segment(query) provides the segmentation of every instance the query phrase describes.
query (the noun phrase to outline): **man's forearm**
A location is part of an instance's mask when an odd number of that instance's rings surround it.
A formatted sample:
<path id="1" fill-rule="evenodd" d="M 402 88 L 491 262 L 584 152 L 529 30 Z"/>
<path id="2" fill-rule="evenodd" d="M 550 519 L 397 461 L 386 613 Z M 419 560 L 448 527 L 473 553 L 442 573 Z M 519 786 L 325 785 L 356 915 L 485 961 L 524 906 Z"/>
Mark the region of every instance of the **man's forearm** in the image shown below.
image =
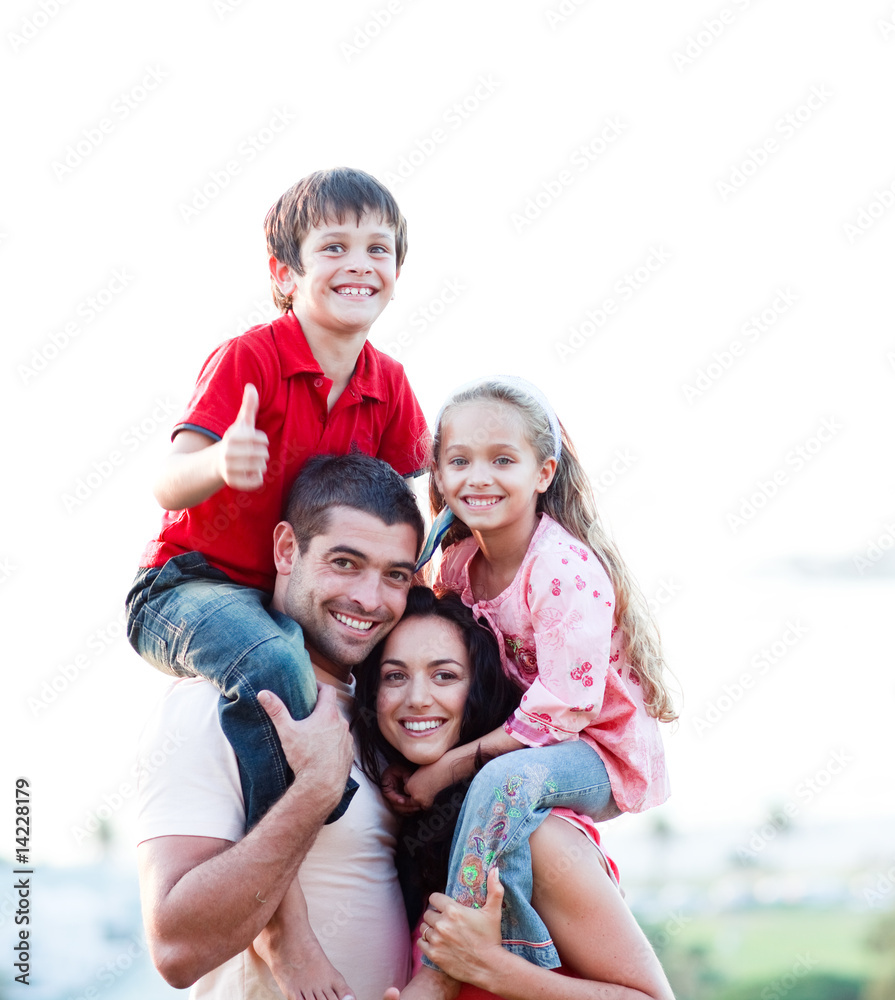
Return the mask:
<path id="1" fill-rule="evenodd" d="M 156 965 L 172 985 L 186 986 L 248 947 L 270 920 L 296 874 L 332 806 L 320 807 L 293 786 L 244 839 L 230 845 L 178 876 L 168 866 L 149 863 L 153 871 L 149 880 L 144 880 L 144 906 L 147 929 Z M 169 837 L 140 845 L 150 853 Z M 197 847 L 206 842 L 203 838 L 189 838 L 197 841 Z"/>
<path id="2" fill-rule="evenodd" d="M 339 714 L 333 688 L 323 687 L 313 714 L 298 723 L 290 719 L 281 701 L 269 693 L 259 694 L 276 726 L 288 760 L 297 778 L 264 818 L 238 843 L 202 836 L 161 836 L 139 845 L 140 879 L 147 936 L 155 965 L 170 984 L 183 988 L 249 946 L 275 912 L 323 823 L 340 799 L 351 763 L 353 747 L 346 722 Z"/>
<path id="3" fill-rule="evenodd" d="M 141 864 L 151 869 L 143 881 L 145 921 L 154 959 L 159 970 L 174 985 L 188 985 L 249 946 L 272 917 L 332 806 L 326 796 L 318 800 L 293 786 L 245 838 L 220 850 L 178 875 L 177 866 L 155 863 L 153 849 L 166 850 L 165 838 L 141 844 Z M 176 838 L 180 841 L 194 840 L 198 849 L 206 842 L 203 838 Z"/>

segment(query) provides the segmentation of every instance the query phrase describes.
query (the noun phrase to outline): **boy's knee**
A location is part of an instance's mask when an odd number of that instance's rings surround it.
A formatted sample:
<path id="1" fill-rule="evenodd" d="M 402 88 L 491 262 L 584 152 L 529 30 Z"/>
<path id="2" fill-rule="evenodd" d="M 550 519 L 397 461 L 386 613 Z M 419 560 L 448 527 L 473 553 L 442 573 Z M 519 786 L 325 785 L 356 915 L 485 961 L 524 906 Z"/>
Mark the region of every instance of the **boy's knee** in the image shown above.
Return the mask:
<path id="1" fill-rule="evenodd" d="M 474 778 L 471 788 L 477 790 L 485 787 L 511 793 L 523 783 L 525 759 L 521 755 L 524 751 L 515 751 L 493 758 L 484 765 Z"/>
<path id="2" fill-rule="evenodd" d="M 223 679 L 221 690 L 253 699 L 256 692 L 264 689 L 271 690 L 281 698 L 288 707 L 293 718 L 302 718 L 309 714 L 317 700 L 317 689 L 316 680 L 309 657 L 303 647 L 299 652 L 285 637 L 274 635 L 257 644 L 236 660 L 229 669 Z"/>
<path id="3" fill-rule="evenodd" d="M 484 765 L 480 773 L 500 774 L 521 773 L 525 765 L 530 762 L 530 749 L 518 749 L 493 758 Z"/>

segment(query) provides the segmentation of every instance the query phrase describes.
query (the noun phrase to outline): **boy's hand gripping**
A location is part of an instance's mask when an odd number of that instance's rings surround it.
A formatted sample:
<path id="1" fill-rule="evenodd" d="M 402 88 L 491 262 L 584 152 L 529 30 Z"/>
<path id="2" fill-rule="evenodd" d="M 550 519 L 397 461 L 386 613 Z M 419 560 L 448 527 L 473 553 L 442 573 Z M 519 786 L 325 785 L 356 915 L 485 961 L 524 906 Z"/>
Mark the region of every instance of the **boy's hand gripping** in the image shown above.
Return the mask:
<path id="1" fill-rule="evenodd" d="M 227 486 L 244 492 L 255 491 L 261 488 L 268 462 L 268 439 L 266 434 L 255 427 L 259 403 L 258 391 L 252 383 L 245 385 L 241 408 L 234 423 L 227 429 L 220 443 L 220 475 Z"/>

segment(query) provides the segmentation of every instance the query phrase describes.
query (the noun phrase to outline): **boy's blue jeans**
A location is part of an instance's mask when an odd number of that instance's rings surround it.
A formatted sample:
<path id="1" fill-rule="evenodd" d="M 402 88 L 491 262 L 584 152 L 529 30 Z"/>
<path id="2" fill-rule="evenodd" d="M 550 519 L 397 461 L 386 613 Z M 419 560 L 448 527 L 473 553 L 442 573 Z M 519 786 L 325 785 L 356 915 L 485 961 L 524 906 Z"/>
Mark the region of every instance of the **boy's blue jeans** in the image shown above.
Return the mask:
<path id="1" fill-rule="evenodd" d="M 521 749 L 490 760 L 474 778 L 460 812 L 452 844 L 446 894 L 468 906 L 481 906 L 485 903 L 487 873 L 496 863 L 504 889 L 502 928 L 503 947 L 546 969 L 561 965 L 548 929 L 530 904 L 533 884 L 529 838 L 554 807 L 566 807 L 603 821 L 619 815 L 604 764 L 593 748 L 578 739 L 546 747 Z M 569 869 L 568 878 L 574 879 L 574 869 Z"/>
<path id="2" fill-rule="evenodd" d="M 311 713 L 317 697 L 315 676 L 305 646 L 301 627 L 286 615 L 267 609 L 267 593 L 233 583 L 224 573 L 210 566 L 200 552 L 176 556 L 162 566 L 139 570 L 127 599 L 127 626 L 129 642 L 138 653 L 163 672 L 180 677 L 201 676 L 213 682 L 221 692 L 220 717 L 222 728 L 237 756 L 245 801 L 247 830 L 256 823 L 294 780 L 272 722 L 257 700 L 257 691 L 270 689 L 283 700 L 293 718 L 304 718 Z M 326 822 L 332 822 L 344 813 L 358 784 L 350 778 L 343 799 Z"/>

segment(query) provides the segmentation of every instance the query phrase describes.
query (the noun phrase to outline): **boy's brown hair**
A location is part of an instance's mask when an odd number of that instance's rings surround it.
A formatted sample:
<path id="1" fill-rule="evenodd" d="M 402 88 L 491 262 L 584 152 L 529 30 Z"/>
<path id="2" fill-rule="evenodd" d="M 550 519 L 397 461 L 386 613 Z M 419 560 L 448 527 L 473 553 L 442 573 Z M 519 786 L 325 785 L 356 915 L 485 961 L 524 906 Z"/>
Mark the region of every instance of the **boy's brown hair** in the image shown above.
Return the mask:
<path id="1" fill-rule="evenodd" d="M 341 167 L 317 171 L 300 180 L 282 195 L 267 213 L 264 224 L 268 253 L 300 275 L 305 274 L 301 262 L 301 243 L 311 228 L 323 224 L 326 219 L 342 220 L 353 214 L 358 223 L 365 213 L 380 215 L 395 231 L 396 264 L 400 269 L 407 252 L 406 222 L 390 192 L 371 175 L 357 169 Z M 274 302 L 282 313 L 292 306 L 292 296 L 283 294 L 272 277 L 271 284 Z"/>

